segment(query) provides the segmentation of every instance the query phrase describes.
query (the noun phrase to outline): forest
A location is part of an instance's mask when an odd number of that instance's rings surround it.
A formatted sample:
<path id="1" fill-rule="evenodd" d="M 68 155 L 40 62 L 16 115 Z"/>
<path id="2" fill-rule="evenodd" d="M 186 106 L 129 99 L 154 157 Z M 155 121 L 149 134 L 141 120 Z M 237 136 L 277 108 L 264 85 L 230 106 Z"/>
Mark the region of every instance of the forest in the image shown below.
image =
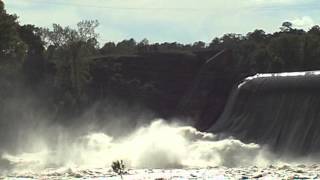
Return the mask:
<path id="1" fill-rule="evenodd" d="M 240 34 L 226 34 L 221 37 L 216 37 L 208 44 L 201 41 L 190 44 L 183 44 L 176 42 L 150 43 L 147 38 L 139 42 L 132 39 L 128 39 L 118 42 L 98 42 L 99 36 L 95 29 L 99 26 L 98 20 L 84 20 L 78 23 L 76 28 L 54 24 L 50 28 L 38 27 L 31 24 L 21 25 L 17 15 L 7 13 L 4 3 L 0 0 L 0 107 L 3 107 L 14 98 L 32 99 L 33 106 L 41 111 L 46 111 L 61 122 L 81 116 L 85 109 L 100 103 L 101 107 L 112 99 L 128 105 L 137 105 L 145 107 L 159 116 L 165 118 L 175 117 L 183 114 L 201 119 L 203 123 L 197 124 L 197 128 L 204 129 L 218 117 L 233 86 L 244 77 L 258 73 L 320 70 L 320 26 L 316 25 L 308 30 L 296 29 L 289 21 L 279 25 L 279 31 L 272 33 L 267 33 L 263 30 L 257 29 L 244 35 Z M 213 64 L 208 65 L 207 60 L 222 51 Z M 5 108 L 0 108 L 0 117 L 4 118 L 9 110 Z"/>

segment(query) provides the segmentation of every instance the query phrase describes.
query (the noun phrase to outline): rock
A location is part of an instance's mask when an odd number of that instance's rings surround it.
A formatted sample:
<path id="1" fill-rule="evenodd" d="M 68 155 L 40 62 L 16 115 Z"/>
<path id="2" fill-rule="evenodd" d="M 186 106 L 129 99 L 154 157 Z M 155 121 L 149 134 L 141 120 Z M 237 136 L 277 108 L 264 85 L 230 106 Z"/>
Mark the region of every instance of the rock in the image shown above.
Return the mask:
<path id="1" fill-rule="evenodd" d="M 314 164 L 310 167 L 314 169 L 318 168 L 318 165 L 317 164 Z"/>
<path id="2" fill-rule="evenodd" d="M 296 170 L 295 170 L 292 172 L 299 173 L 304 173 L 304 171 L 300 169 Z"/>
<path id="3" fill-rule="evenodd" d="M 81 174 L 77 173 L 73 175 L 75 176 L 73 177 L 78 178 L 82 178 L 83 176 Z"/>
<path id="4" fill-rule="evenodd" d="M 263 174 L 259 174 L 254 176 L 251 178 L 256 178 L 257 179 L 258 178 L 262 178 L 263 176 Z"/>
<path id="5" fill-rule="evenodd" d="M 306 166 L 302 164 L 301 164 L 296 167 L 302 168 L 306 168 Z"/>
<path id="6" fill-rule="evenodd" d="M 281 166 L 283 167 L 278 168 L 278 170 L 290 170 L 291 169 L 290 166 L 286 165 Z"/>
<path id="7" fill-rule="evenodd" d="M 189 175 L 192 177 L 198 177 L 196 175 L 192 174 Z"/>
<path id="8" fill-rule="evenodd" d="M 271 165 L 268 167 L 271 169 L 275 169 L 275 166 Z"/>
<path id="9" fill-rule="evenodd" d="M 25 175 L 19 175 L 21 176 L 17 176 L 17 178 L 28 179 L 34 179 L 34 177 L 33 176 Z"/>

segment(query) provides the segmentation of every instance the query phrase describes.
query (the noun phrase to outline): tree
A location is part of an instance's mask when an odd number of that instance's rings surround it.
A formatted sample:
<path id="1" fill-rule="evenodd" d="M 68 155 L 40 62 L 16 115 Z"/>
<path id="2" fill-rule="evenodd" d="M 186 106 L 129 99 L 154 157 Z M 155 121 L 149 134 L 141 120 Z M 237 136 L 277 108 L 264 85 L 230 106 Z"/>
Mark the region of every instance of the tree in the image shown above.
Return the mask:
<path id="1" fill-rule="evenodd" d="M 114 42 L 108 42 L 106 43 L 105 43 L 103 47 L 100 49 L 100 53 L 104 55 L 111 54 L 115 53 L 116 51 L 116 46 Z"/>
<path id="2" fill-rule="evenodd" d="M 132 54 L 136 53 L 137 50 L 136 47 L 137 44 L 136 41 L 132 38 L 128 40 L 124 40 L 118 43 L 117 44 L 117 49 L 118 53 L 125 54 Z"/>
<path id="3" fill-rule="evenodd" d="M 237 34 L 231 33 L 230 34 L 226 34 L 221 38 L 220 39 L 221 44 L 219 45 L 223 47 L 223 49 L 234 49 L 244 38 L 241 34 Z"/>
<path id="4" fill-rule="evenodd" d="M 313 27 L 305 37 L 304 42 L 304 55 L 303 59 L 304 59 L 303 63 L 303 67 L 307 70 L 309 70 L 320 69 L 320 32 L 317 27 Z"/>
<path id="5" fill-rule="evenodd" d="M 221 40 L 218 38 L 214 38 L 209 45 L 209 48 L 212 48 L 217 49 L 220 44 L 221 44 Z"/>
<path id="6" fill-rule="evenodd" d="M 193 45 L 193 48 L 196 49 L 204 49 L 206 44 L 202 41 L 197 41 L 199 42 L 195 42 Z"/>
<path id="7" fill-rule="evenodd" d="M 125 166 L 123 160 L 119 160 L 121 161 L 116 161 L 112 162 L 112 165 L 111 166 L 113 171 L 119 175 L 121 176 L 121 179 L 123 179 L 122 175 L 123 177 L 123 175 L 125 172 Z"/>
<path id="8" fill-rule="evenodd" d="M 271 70 L 272 58 L 270 54 L 266 48 L 261 48 L 256 50 L 250 54 L 250 62 L 252 70 L 255 73 L 263 73 L 270 72 Z"/>
<path id="9" fill-rule="evenodd" d="M 62 91 L 68 93 L 72 95 L 75 103 L 79 103 L 81 100 L 81 98 L 85 98 L 85 88 L 91 79 L 90 74 L 90 60 L 92 56 L 98 53 L 97 49 L 98 45 L 96 38 L 99 37 L 95 30 L 99 23 L 96 21 L 82 21 L 77 24 L 77 29 L 73 29 L 69 27 L 63 27 L 57 24 L 53 24 L 53 30 L 46 29 L 42 29 L 42 36 L 43 40 L 47 40 L 47 44 L 49 44 L 47 53 L 48 61 L 54 63 L 56 68 L 55 83 Z"/>
<path id="10" fill-rule="evenodd" d="M 2 77 L 6 76 L 7 75 L 13 77 L 18 75 L 23 60 L 26 55 L 26 49 L 27 49 L 26 45 L 21 39 L 18 31 L 19 25 L 17 21 L 17 16 L 8 14 L 7 13 L 4 8 L 4 4 L 1 0 L 0 3 L 0 73 Z"/>
<path id="11" fill-rule="evenodd" d="M 303 39 L 304 39 L 302 35 L 294 34 L 289 34 L 285 33 L 281 35 L 282 36 L 272 38 L 268 47 L 270 51 L 274 57 L 278 57 L 275 59 L 280 59 L 282 60 L 284 69 L 281 70 L 283 71 L 296 71 L 300 69 L 303 61 L 304 53 L 304 43 Z"/>
<path id="12" fill-rule="evenodd" d="M 46 45 L 49 46 L 51 45 L 56 47 L 60 47 L 71 42 L 77 41 L 79 40 L 79 36 L 78 32 L 74 29 L 70 28 L 69 26 L 63 27 L 61 25 L 57 24 L 54 23 L 52 26 L 52 30 L 51 30 L 47 28 L 42 28 L 40 31 L 41 36 Z"/>
<path id="13" fill-rule="evenodd" d="M 32 84 L 37 83 L 44 77 L 44 49 L 43 44 L 41 40 L 41 37 L 37 33 L 39 29 L 40 28 L 37 28 L 33 25 L 25 25 L 19 27 L 19 35 L 23 42 L 26 44 L 27 48 L 27 55 L 23 63 L 23 72 L 28 84 Z"/>
<path id="14" fill-rule="evenodd" d="M 17 16 L 13 15 L 7 14 L 4 8 L 4 5 L 2 1 L 0 1 L 0 53 L 0 57 L 13 58 L 23 59 L 23 58 L 25 54 L 25 45 L 21 40 L 18 33 L 18 29 L 19 25 L 17 21 Z"/>
<path id="15" fill-rule="evenodd" d="M 318 25 L 316 25 L 312 27 L 308 32 L 310 34 L 319 35 L 320 37 L 320 26 Z"/>
<path id="16" fill-rule="evenodd" d="M 259 43 L 263 43 L 267 38 L 265 31 L 261 30 L 257 30 L 259 29 L 256 30 L 253 32 L 248 33 L 247 36 L 248 39 Z"/>
<path id="17" fill-rule="evenodd" d="M 2 0 L 0 0 L 0 13 L 4 13 L 4 2 L 3 4 Z"/>
<path id="18" fill-rule="evenodd" d="M 143 39 L 139 42 L 140 45 L 144 45 L 145 46 L 149 45 L 149 40 L 145 38 Z"/>
<path id="19" fill-rule="evenodd" d="M 77 23 L 78 32 L 80 37 L 80 40 L 89 42 L 89 41 L 93 39 L 96 39 L 100 36 L 95 31 L 99 24 L 98 20 L 84 20 Z"/>
<path id="20" fill-rule="evenodd" d="M 149 46 L 150 48 L 148 39 L 144 38 L 144 39 L 140 41 L 137 45 L 137 49 L 139 53 L 144 53 L 149 51 Z"/>
<path id="21" fill-rule="evenodd" d="M 292 25 L 292 23 L 287 21 L 288 22 L 283 22 L 281 27 L 280 28 L 281 31 L 284 32 L 288 32 L 292 30 L 293 23 Z"/>

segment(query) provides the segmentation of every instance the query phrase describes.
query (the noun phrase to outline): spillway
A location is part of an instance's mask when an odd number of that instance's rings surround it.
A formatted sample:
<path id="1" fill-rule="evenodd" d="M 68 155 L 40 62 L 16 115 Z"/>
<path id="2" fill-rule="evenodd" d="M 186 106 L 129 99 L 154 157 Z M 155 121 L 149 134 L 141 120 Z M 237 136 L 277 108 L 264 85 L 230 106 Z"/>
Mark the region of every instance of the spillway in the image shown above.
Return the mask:
<path id="1" fill-rule="evenodd" d="M 209 128 L 209 132 L 218 133 L 224 136 L 233 136 L 247 142 L 252 142 L 267 145 L 272 149 L 280 153 L 307 154 L 320 152 L 320 71 L 310 71 L 306 72 L 298 72 L 265 74 L 259 74 L 246 78 L 236 86 L 230 96 L 224 111 L 215 124 Z"/>

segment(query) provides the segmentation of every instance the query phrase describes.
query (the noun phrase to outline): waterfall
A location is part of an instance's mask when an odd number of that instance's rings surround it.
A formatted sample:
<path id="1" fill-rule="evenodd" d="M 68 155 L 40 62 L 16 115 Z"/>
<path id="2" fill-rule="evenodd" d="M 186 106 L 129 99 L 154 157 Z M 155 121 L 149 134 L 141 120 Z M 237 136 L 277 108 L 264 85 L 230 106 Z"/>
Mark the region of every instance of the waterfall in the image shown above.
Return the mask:
<path id="1" fill-rule="evenodd" d="M 320 71 L 309 71 L 307 72 L 298 72 L 265 74 L 259 74 L 246 78 L 232 91 L 224 111 L 215 124 L 209 128 L 209 132 L 217 133 L 227 136 L 233 136 L 247 142 L 253 142 L 270 146 L 275 151 L 284 153 L 305 154 L 320 152 Z"/>

